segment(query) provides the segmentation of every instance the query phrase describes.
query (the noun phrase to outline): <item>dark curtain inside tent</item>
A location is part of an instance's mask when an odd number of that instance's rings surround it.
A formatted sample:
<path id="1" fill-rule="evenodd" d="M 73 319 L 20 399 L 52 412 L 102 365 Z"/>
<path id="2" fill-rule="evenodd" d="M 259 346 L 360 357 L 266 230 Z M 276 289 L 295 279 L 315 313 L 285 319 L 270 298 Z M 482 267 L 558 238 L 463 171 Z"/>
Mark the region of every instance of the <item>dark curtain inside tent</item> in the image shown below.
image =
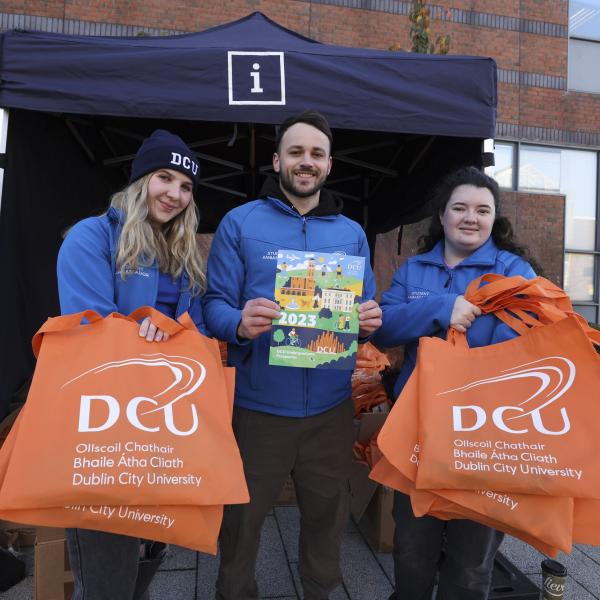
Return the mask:
<path id="1" fill-rule="evenodd" d="M 30 342 L 34 333 L 47 318 L 59 314 L 55 272 L 57 255 L 62 239 L 61 233 L 81 218 L 104 211 L 112 188 L 110 179 L 101 167 L 93 163 L 82 151 L 76 140 L 60 120 L 38 112 L 12 110 L 10 116 L 0 220 L 0 252 L 3 268 L 3 283 L 0 298 L 0 313 L 3 317 L 0 351 L 0 419 L 8 412 L 13 392 L 29 379 L 35 364 Z"/>

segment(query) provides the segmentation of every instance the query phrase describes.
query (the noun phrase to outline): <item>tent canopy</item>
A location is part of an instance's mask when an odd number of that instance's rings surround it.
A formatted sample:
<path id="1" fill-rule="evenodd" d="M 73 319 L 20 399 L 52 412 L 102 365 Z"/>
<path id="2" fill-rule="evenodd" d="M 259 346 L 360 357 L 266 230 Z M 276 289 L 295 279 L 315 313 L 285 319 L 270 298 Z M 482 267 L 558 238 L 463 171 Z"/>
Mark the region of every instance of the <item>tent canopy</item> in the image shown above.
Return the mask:
<path id="1" fill-rule="evenodd" d="M 0 419 L 6 411 L 10 398 L 32 371 L 31 337 L 46 317 L 58 313 L 55 267 L 63 232 L 80 218 L 105 211 L 110 194 L 127 183 L 129 163 L 144 137 L 160 126 L 178 134 L 198 153 L 202 179 L 196 197 L 201 213 L 201 232 L 213 232 L 227 210 L 257 196 L 265 177 L 274 176 L 271 163 L 277 123 L 309 107 L 325 114 L 334 130 L 333 169 L 326 185 L 344 199 L 344 213 L 363 224 L 373 253 L 376 234 L 422 219 L 430 213 L 425 201 L 432 186 L 449 170 L 465 164 L 482 165 L 481 140 L 494 135 L 496 102 L 496 68 L 492 59 L 451 56 L 435 56 L 331 46 L 313 41 L 281 27 L 257 12 L 243 19 L 199 33 L 166 37 L 105 38 L 16 31 L 0 33 L 0 107 L 10 108 L 0 219 L 0 254 L 4 268 L 4 292 L 0 297 L 0 312 L 7 316 L 0 348 Z"/>
<path id="2" fill-rule="evenodd" d="M 492 59 L 479 57 L 439 56 L 325 45 L 283 28 L 258 12 L 244 18 L 203 32 L 171 36 L 145 37 L 92 37 L 17 31 L 0 33 L 0 106 L 53 115 L 62 121 L 93 164 L 104 166 L 108 178 L 114 176 L 114 187 L 126 183 L 128 163 L 142 139 L 158 126 L 174 130 L 197 152 L 202 164 L 203 231 L 213 231 L 227 209 L 256 196 L 265 177 L 270 175 L 275 125 L 309 107 L 324 113 L 334 130 L 334 168 L 327 185 L 346 201 L 346 214 L 362 223 L 371 235 L 422 219 L 428 213 L 424 199 L 442 174 L 462 164 L 481 164 L 481 140 L 494 136 L 496 109 L 496 66 Z"/>
<path id="3" fill-rule="evenodd" d="M 265 123 L 275 124 L 309 106 L 324 113 L 334 128 L 465 137 L 489 138 L 494 136 L 496 101 L 496 67 L 491 58 L 428 55 L 342 47 L 318 43 L 279 26 L 260 13 L 254 13 L 240 20 L 199 33 L 161 37 L 90 37 L 16 31 L 8 31 L 2 35 L 0 106 L 54 112 L 200 121 Z"/>

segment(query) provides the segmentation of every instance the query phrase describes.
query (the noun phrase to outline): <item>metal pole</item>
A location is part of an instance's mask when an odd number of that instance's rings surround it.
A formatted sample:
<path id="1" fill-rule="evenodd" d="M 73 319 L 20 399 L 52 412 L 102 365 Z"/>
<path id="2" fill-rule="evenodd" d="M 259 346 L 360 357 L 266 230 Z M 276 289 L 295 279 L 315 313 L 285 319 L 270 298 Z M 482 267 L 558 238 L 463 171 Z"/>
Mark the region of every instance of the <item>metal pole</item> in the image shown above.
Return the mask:
<path id="1" fill-rule="evenodd" d="M 0 164 L 0 213 L 1 211 L 2 199 L 3 181 L 6 149 L 7 133 L 9 117 L 9 111 L 6 109 L 0 108 L 0 156 L 3 160 Z"/>

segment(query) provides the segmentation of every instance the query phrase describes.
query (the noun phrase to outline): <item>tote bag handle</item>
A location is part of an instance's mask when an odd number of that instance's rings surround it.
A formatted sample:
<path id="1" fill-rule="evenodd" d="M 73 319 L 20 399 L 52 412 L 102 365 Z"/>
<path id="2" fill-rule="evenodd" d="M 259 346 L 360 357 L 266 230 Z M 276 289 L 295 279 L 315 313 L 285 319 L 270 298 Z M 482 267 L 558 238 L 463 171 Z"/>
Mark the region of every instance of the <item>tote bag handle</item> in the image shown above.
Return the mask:
<path id="1" fill-rule="evenodd" d="M 600 346 L 600 332 L 590 327 L 585 319 L 573 310 L 570 298 L 564 290 L 541 276 L 528 280 L 520 276 L 507 277 L 497 274 L 486 274 L 472 281 L 465 292 L 465 299 L 479 306 L 483 312 L 491 313 L 521 335 L 526 334 L 531 328 L 557 322 L 569 316 L 575 317 L 577 321 L 592 343 Z"/>
<path id="2" fill-rule="evenodd" d="M 146 317 L 150 317 L 155 325 L 172 336 L 184 330 L 198 331 L 193 321 L 187 312 L 183 313 L 176 322 L 152 307 L 146 306 L 137 309 L 128 315 L 123 315 L 119 313 L 112 313 L 105 318 L 117 318 L 136 323 Z M 44 334 L 61 332 L 76 328 L 86 319 L 91 324 L 102 321 L 103 317 L 96 311 L 89 309 L 80 312 L 47 319 L 34 336 L 32 340 L 32 346 L 34 357 L 38 356 Z"/>
<path id="3" fill-rule="evenodd" d="M 94 323 L 102 320 L 102 316 L 94 310 L 89 309 L 81 312 L 56 317 L 48 318 L 35 334 L 32 340 L 32 347 L 34 355 L 37 359 L 41 345 L 44 334 L 64 331 L 78 327 L 84 318 L 90 323 Z"/>
<path id="4" fill-rule="evenodd" d="M 125 318 L 131 321 L 137 322 L 147 317 L 151 318 L 153 324 L 170 335 L 175 335 L 184 329 L 190 330 L 196 332 L 198 331 L 193 321 L 187 312 L 183 313 L 176 321 L 168 317 L 153 307 L 147 306 L 143 306 L 133 311 Z M 119 313 L 113 313 L 116 317 Z"/>

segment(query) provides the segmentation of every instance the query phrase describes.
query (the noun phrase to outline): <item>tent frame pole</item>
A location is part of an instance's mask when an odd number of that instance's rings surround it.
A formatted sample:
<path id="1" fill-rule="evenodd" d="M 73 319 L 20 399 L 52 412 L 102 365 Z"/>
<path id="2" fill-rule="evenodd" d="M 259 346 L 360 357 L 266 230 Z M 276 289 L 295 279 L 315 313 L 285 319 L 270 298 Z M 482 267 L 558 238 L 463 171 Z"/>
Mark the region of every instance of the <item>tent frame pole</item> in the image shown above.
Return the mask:
<path id="1" fill-rule="evenodd" d="M 0 213 L 2 206 L 2 200 L 3 180 L 5 168 L 6 154 L 7 135 L 9 119 L 9 110 L 4 108 L 0 108 Z"/>

